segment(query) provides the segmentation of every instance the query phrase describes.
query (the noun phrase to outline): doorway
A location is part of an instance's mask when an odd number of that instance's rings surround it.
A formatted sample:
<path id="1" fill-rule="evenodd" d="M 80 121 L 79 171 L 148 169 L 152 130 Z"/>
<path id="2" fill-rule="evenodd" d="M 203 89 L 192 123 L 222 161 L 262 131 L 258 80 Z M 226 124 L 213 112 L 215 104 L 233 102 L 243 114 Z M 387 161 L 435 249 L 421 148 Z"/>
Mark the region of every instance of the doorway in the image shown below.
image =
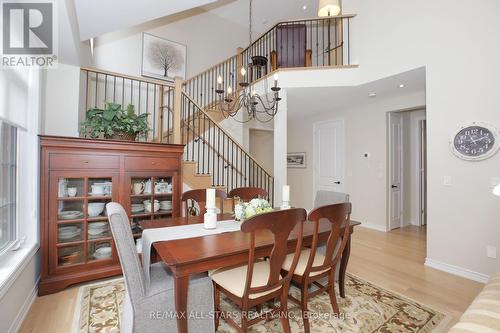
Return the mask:
<path id="1" fill-rule="evenodd" d="M 387 229 L 391 230 L 407 226 L 422 226 L 426 225 L 427 210 L 426 149 L 426 118 L 425 109 L 413 109 L 394 112 L 388 114 L 388 172 L 387 194 L 388 202 L 388 214 Z"/>
<path id="2" fill-rule="evenodd" d="M 325 190 L 337 192 L 344 192 L 344 167 L 345 155 L 344 150 L 345 143 L 344 120 L 335 120 L 333 121 L 328 121 L 315 123 L 313 127 L 313 133 L 314 137 L 313 142 L 314 151 L 313 178 L 313 199 L 318 190 Z"/>

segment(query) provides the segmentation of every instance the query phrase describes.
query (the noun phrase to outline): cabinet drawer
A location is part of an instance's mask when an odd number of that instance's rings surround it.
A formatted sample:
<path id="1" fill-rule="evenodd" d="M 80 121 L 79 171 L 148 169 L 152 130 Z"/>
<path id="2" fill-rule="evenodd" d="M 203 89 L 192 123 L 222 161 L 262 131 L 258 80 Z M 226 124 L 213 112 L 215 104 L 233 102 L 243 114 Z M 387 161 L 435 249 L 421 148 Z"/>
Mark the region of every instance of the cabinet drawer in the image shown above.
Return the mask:
<path id="1" fill-rule="evenodd" d="M 51 170 L 52 169 L 119 169 L 119 156 L 92 155 L 78 154 L 67 154 L 63 153 L 61 154 L 51 154 L 49 160 Z"/>
<path id="2" fill-rule="evenodd" d="M 130 156 L 125 158 L 125 168 L 127 171 L 144 170 L 157 170 L 161 171 L 170 170 L 178 170 L 178 160 L 174 158 L 149 157 L 134 157 Z"/>

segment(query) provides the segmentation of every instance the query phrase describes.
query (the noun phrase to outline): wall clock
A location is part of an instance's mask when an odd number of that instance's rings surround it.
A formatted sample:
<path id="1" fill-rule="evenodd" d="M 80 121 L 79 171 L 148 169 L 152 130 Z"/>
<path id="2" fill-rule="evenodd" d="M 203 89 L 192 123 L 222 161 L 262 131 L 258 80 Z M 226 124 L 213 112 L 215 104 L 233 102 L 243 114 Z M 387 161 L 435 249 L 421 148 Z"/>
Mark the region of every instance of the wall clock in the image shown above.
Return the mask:
<path id="1" fill-rule="evenodd" d="M 455 155 L 460 158 L 466 160 L 474 161 L 487 159 L 495 154 L 498 150 L 500 146 L 500 137 L 498 132 L 495 127 L 484 123 L 477 122 L 473 122 L 459 128 L 455 135 L 450 139 L 450 148 Z"/>

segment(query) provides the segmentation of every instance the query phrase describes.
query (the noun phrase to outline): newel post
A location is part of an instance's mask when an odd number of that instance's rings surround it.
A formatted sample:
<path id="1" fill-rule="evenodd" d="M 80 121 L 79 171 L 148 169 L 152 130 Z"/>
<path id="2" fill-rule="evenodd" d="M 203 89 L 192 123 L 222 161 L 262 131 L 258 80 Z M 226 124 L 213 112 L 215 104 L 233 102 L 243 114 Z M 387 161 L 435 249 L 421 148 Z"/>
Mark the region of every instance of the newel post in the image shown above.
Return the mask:
<path id="1" fill-rule="evenodd" d="M 182 144 L 181 131 L 181 122 L 182 112 L 181 108 L 182 102 L 182 91 L 183 79 L 179 77 L 176 77 L 174 83 L 174 95 L 173 118 L 173 144 Z"/>
<path id="2" fill-rule="evenodd" d="M 243 66 L 243 57 L 242 53 L 244 48 L 238 47 L 236 51 L 237 52 L 236 65 L 236 89 L 239 89 L 239 84 L 240 82 L 244 82 L 244 79 L 240 72 L 240 71 Z"/>

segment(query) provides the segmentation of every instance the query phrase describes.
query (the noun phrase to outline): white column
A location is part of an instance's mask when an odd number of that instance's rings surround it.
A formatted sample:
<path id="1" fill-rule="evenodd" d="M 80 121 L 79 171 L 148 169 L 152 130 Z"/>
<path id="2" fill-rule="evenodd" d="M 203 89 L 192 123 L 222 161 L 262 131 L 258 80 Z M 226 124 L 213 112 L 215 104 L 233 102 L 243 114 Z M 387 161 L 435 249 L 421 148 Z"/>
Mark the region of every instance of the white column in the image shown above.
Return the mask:
<path id="1" fill-rule="evenodd" d="M 280 92 L 280 96 L 282 99 L 279 104 L 279 109 L 274 119 L 274 167 L 273 171 L 274 177 L 274 206 L 278 207 L 282 205 L 282 187 L 287 184 L 287 165 L 286 161 L 287 153 L 287 97 L 286 90 L 282 89 Z M 290 199 L 293 206 L 293 198 Z"/>

